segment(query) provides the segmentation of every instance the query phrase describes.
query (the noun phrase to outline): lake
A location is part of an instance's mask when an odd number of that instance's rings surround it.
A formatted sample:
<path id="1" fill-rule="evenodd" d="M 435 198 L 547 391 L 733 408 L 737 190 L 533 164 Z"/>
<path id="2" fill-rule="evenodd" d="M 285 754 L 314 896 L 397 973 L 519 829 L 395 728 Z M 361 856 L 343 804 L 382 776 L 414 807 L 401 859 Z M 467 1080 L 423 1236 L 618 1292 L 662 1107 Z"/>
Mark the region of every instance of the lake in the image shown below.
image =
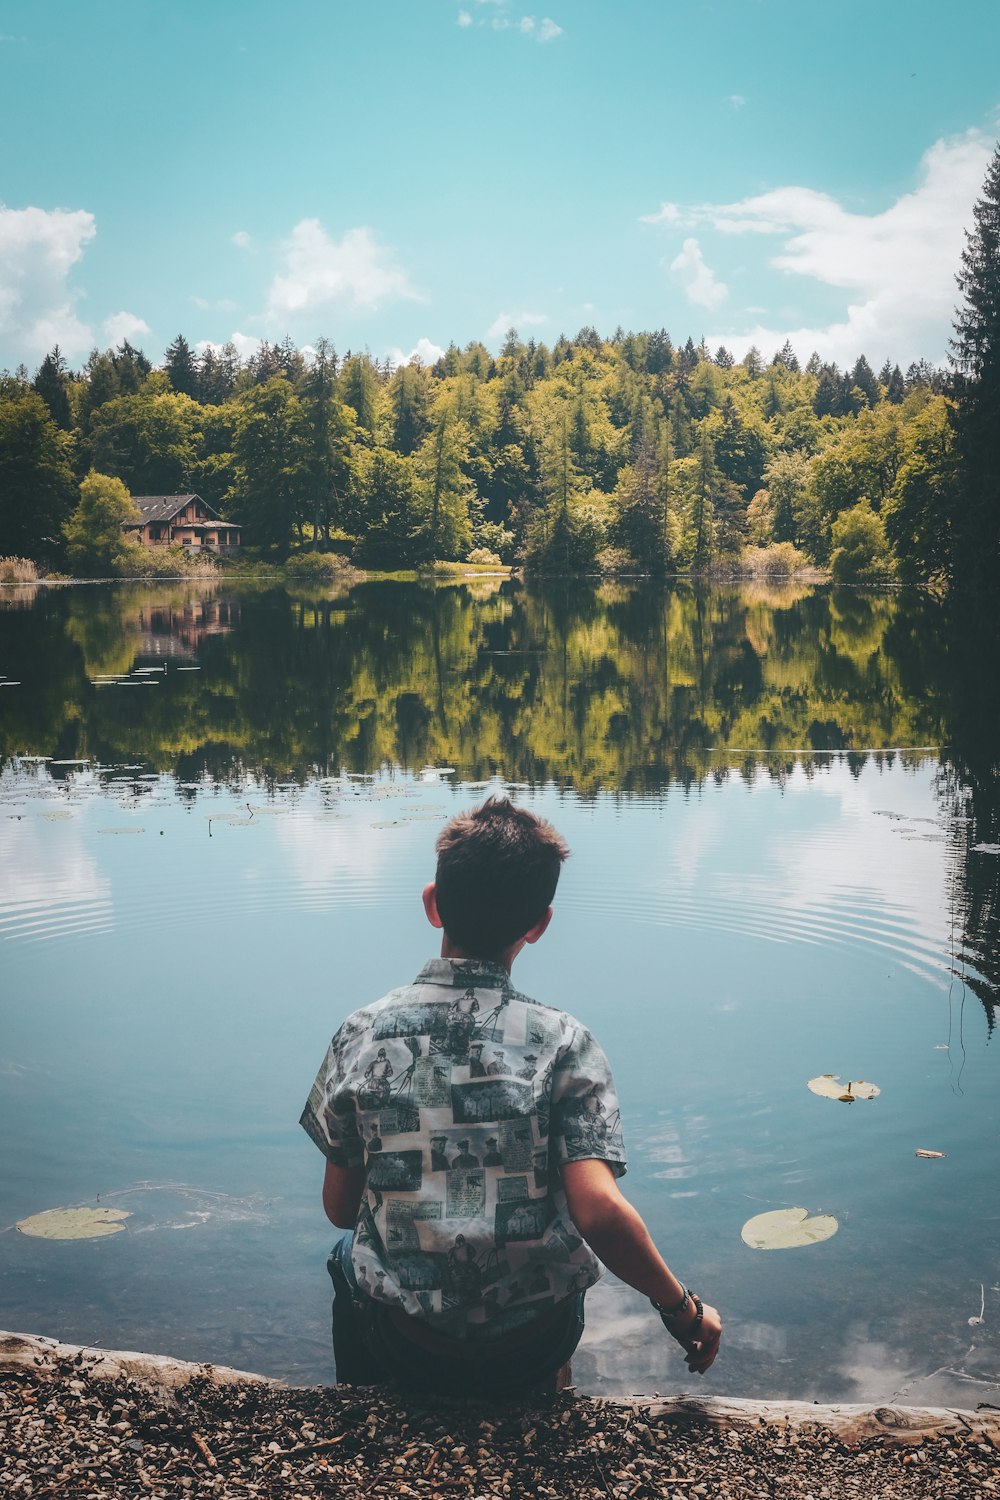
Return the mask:
<path id="1" fill-rule="evenodd" d="M 515 983 L 591 1025 L 612 1057 L 631 1167 L 624 1184 L 675 1271 L 724 1311 L 724 1352 L 699 1389 L 746 1396 L 963 1405 L 1000 1400 L 997 990 L 1000 977 L 1000 809 L 990 717 L 996 679 L 971 692 L 946 648 L 943 605 L 922 591 L 869 593 L 803 586 L 548 583 L 482 578 L 439 585 L 375 581 L 320 595 L 233 583 L 4 588 L 0 601 L 0 1327 L 226 1363 L 307 1383 L 332 1379 L 321 1158 L 296 1121 L 330 1036 L 349 1011 L 413 977 L 437 947 L 418 900 L 442 820 L 501 788 L 554 821 L 571 845 L 549 934 L 517 960 Z M 608 1277 L 588 1296 L 588 1329 L 573 1366 L 579 1390 L 614 1395 L 690 1388 L 695 1383 L 643 1298 Z M 15 1222 L 50 1208 L 96 1203 L 129 1211 L 124 1233 L 57 1243 L 17 1233 Z M 834 1237 L 799 1249 L 751 1250 L 740 1231 L 752 1216 L 788 1206 L 837 1219 Z M 806 1087 L 822 1073 L 877 1084 L 879 1097 L 847 1104 Z"/>

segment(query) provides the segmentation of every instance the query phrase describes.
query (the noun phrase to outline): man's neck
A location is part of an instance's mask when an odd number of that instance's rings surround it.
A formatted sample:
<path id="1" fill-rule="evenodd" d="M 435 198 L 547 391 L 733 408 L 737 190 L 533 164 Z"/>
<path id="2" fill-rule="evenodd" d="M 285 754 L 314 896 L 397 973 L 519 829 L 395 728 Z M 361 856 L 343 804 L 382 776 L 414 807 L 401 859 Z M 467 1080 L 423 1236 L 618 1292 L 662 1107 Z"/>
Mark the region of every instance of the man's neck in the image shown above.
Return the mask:
<path id="1" fill-rule="evenodd" d="M 452 943 L 445 933 L 442 938 L 440 957 L 457 960 L 468 960 L 493 963 L 502 966 L 509 975 L 514 961 L 524 945 L 523 940 L 520 940 L 498 955 L 489 957 L 469 952 Z"/>

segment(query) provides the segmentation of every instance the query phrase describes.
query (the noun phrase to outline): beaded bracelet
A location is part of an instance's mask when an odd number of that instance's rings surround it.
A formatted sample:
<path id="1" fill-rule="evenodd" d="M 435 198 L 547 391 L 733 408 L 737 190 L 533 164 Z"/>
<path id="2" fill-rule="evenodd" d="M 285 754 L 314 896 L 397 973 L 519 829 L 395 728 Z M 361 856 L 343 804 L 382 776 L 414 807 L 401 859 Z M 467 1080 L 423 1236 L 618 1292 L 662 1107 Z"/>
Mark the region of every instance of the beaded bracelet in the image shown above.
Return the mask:
<path id="1" fill-rule="evenodd" d="M 650 1304 L 659 1314 L 665 1324 L 679 1316 L 686 1310 L 690 1303 L 693 1294 L 681 1283 L 683 1294 L 682 1299 L 675 1306 L 666 1307 L 650 1297 Z"/>

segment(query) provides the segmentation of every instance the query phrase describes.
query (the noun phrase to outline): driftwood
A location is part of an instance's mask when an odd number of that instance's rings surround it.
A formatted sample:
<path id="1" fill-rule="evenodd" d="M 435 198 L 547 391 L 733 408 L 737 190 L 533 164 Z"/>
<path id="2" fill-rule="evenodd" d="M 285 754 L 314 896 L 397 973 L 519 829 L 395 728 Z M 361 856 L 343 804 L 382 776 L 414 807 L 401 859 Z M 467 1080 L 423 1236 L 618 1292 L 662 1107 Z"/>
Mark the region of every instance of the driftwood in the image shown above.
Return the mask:
<path id="1" fill-rule="evenodd" d="M 211 1363 L 196 1363 L 135 1351 L 104 1350 L 96 1347 L 65 1344 L 43 1337 L 0 1331 L 0 1372 L 23 1369 L 36 1374 L 64 1377 L 74 1371 L 103 1379 L 125 1378 L 152 1389 L 175 1391 L 198 1379 L 217 1386 L 247 1383 L 282 1386 L 285 1382 Z"/>
<path id="2" fill-rule="evenodd" d="M 758 1401 L 728 1398 L 681 1395 L 642 1404 L 649 1418 L 678 1424 L 703 1423 L 722 1429 L 744 1430 L 769 1425 L 797 1434 L 825 1432 L 848 1444 L 875 1439 L 888 1443 L 919 1443 L 926 1438 L 949 1436 L 987 1441 L 1000 1451 L 1000 1410 L 989 1408 L 973 1411 L 950 1408 L 923 1408 L 887 1405 L 822 1405 L 799 1401 Z"/>

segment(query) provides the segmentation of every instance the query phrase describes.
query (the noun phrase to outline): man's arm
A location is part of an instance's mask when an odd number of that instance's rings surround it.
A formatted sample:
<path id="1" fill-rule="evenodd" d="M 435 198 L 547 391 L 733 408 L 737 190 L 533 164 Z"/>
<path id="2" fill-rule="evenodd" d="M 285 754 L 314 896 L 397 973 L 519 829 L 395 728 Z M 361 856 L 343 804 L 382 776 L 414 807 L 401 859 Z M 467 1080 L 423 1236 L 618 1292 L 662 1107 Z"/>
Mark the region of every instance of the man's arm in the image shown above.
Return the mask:
<path id="1" fill-rule="evenodd" d="M 681 1302 L 685 1291 L 660 1255 L 641 1216 L 621 1193 L 609 1163 L 597 1158 L 562 1163 L 562 1173 L 569 1211 L 576 1228 L 607 1268 L 642 1294 L 669 1308 Z M 691 1342 L 684 1335 L 695 1323 L 696 1313 L 693 1303 L 671 1332 L 685 1350 L 689 1371 L 703 1373 L 715 1361 L 723 1324 L 717 1310 L 705 1303 L 702 1325 Z"/>
<path id="2" fill-rule="evenodd" d="M 363 1193 L 366 1173 L 364 1164 L 360 1163 L 347 1167 L 338 1166 L 327 1161 L 322 1196 L 324 1209 L 328 1218 L 336 1227 L 346 1229 L 355 1227 Z"/>

